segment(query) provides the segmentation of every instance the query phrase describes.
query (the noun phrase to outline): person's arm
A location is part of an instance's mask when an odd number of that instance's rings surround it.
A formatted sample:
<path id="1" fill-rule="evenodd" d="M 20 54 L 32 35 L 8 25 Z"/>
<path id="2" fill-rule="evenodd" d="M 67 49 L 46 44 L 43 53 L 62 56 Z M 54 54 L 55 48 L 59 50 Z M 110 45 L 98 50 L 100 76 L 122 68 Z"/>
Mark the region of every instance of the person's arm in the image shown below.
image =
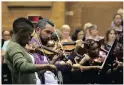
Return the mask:
<path id="1" fill-rule="evenodd" d="M 58 55 L 54 55 L 54 56 L 51 61 L 50 63 L 53 64 L 55 64 L 57 60 L 61 58 L 62 56 L 63 58 L 63 52 L 60 50 L 56 52 L 60 53 Z"/>
<path id="2" fill-rule="evenodd" d="M 51 64 L 55 64 L 56 62 L 59 58 L 59 56 L 55 55 L 50 62 Z"/>
<path id="3" fill-rule="evenodd" d="M 55 65 L 49 64 L 35 64 L 36 69 L 40 71 L 41 70 L 57 70 Z"/>
<path id="4" fill-rule="evenodd" d="M 21 50 L 20 52 L 20 48 L 19 50 L 16 46 L 15 49 L 12 49 L 12 48 L 8 50 L 8 52 L 10 56 L 9 58 L 10 60 L 13 64 L 14 69 L 16 69 L 18 71 L 29 73 L 30 73 L 42 70 L 47 70 L 45 69 L 49 70 L 53 69 L 54 70 L 55 69 L 56 71 L 56 67 L 54 65 L 44 64 L 37 64 L 29 63 L 24 56 L 23 52 Z"/>
<path id="5" fill-rule="evenodd" d="M 84 54 L 84 56 L 79 63 L 79 64 L 84 65 L 88 60 L 89 62 L 90 57 L 86 54 Z"/>
<path id="6" fill-rule="evenodd" d="M 79 64 L 73 64 L 72 68 L 73 66 L 73 70 L 78 70 L 85 71 L 95 69 L 100 69 L 102 67 L 100 66 L 82 66 Z"/>
<path id="7" fill-rule="evenodd" d="M 93 70 L 91 69 L 96 69 L 96 70 L 101 68 L 101 66 L 80 66 L 80 70 L 82 71 Z"/>
<path id="8" fill-rule="evenodd" d="M 6 52 L 8 47 L 8 44 L 10 40 L 6 41 L 5 41 L 2 47 L 2 50 Z"/>

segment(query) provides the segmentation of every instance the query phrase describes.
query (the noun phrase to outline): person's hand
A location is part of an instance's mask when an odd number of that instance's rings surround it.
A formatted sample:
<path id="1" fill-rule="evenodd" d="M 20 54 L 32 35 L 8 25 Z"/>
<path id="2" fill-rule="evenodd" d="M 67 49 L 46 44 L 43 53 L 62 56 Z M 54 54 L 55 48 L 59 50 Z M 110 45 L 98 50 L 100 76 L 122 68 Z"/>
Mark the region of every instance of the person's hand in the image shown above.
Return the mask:
<path id="1" fill-rule="evenodd" d="M 83 41 L 81 40 L 76 40 L 76 44 L 82 44 Z"/>
<path id="2" fill-rule="evenodd" d="M 74 59 L 75 63 L 78 64 L 78 60 L 80 59 L 77 55 Z"/>
<path id="3" fill-rule="evenodd" d="M 117 67 L 121 68 L 122 66 L 123 68 L 123 62 L 116 61 L 117 65 Z"/>
<path id="4" fill-rule="evenodd" d="M 82 65 L 78 64 L 74 64 L 72 65 L 73 69 L 80 69 L 80 66 Z"/>
<path id="5" fill-rule="evenodd" d="M 57 69 L 55 65 L 49 64 L 49 70 L 52 71 L 57 71 Z"/>
<path id="6" fill-rule="evenodd" d="M 34 48 L 33 44 L 26 44 L 25 48 L 28 52 L 29 51 L 35 50 L 35 46 Z"/>
<path id="7" fill-rule="evenodd" d="M 98 69 L 98 70 L 102 68 L 102 66 L 93 66 L 93 69 Z"/>
<path id="8" fill-rule="evenodd" d="M 70 60 L 69 59 L 66 63 L 71 66 L 72 66 L 72 61 Z"/>
<path id="9" fill-rule="evenodd" d="M 61 50 L 57 50 L 59 54 L 59 56 L 58 54 L 59 58 L 63 57 L 63 51 Z"/>
<path id="10" fill-rule="evenodd" d="M 65 66 L 66 65 L 68 64 L 63 61 L 59 61 L 59 65 Z"/>

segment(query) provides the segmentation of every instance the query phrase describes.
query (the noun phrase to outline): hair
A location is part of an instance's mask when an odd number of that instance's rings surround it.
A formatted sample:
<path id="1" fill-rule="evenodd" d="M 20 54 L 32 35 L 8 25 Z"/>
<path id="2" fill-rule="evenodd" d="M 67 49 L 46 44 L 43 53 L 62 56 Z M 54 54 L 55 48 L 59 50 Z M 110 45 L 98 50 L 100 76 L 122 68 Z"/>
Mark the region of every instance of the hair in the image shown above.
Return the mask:
<path id="1" fill-rule="evenodd" d="M 44 29 L 46 25 L 47 24 L 48 24 L 54 27 L 54 23 L 48 19 L 46 18 L 42 18 L 40 19 L 39 20 L 37 24 L 36 23 L 36 28 L 39 27 L 40 29 Z"/>
<path id="2" fill-rule="evenodd" d="M 34 28 L 33 24 L 26 18 L 22 17 L 18 18 L 13 22 L 13 31 L 14 33 L 18 33 L 19 31 L 23 29 L 23 30 L 28 31 L 27 29 L 29 29 Z"/>
<path id="3" fill-rule="evenodd" d="M 94 29 L 98 29 L 97 26 L 98 25 L 93 24 L 93 25 L 89 27 L 89 31 L 91 34 L 91 30 Z"/>
<path id="4" fill-rule="evenodd" d="M 63 29 L 67 29 L 71 30 L 69 25 L 66 24 L 62 26 L 61 31 L 63 31 Z"/>
<path id="5" fill-rule="evenodd" d="M 105 42 L 108 42 L 109 39 L 108 36 L 112 29 L 114 31 L 117 36 L 117 31 L 114 29 L 110 28 L 106 31 Z"/>
<path id="6" fill-rule="evenodd" d="M 85 30 L 91 27 L 92 25 L 92 23 L 88 22 L 89 23 L 85 23 L 83 29 Z"/>
<path id="7" fill-rule="evenodd" d="M 4 34 L 5 31 L 11 32 L 7 30 L 3 30 L 2 33 L 3 36 Z"/>
<path id="8" fill-rule="evenodd" d="M 88 39 L 84 42 L 87 42 L 85 44 L 85 48 L 89 50 L 92 49 L 92 50 L 97 48 L 101 48 L 99 47 L 101 46 L 99 42 L 92 39 Z M 96 44 L 98 45 L 95 45 Z"/>
<path id="9" fill-rule="evenodd" d="M 123 13 L 123 8 L 121 8 L 117 10 L 117 12 L 118 14 Z"/>
<path id="10" fill-rule="evenodd" d="M 82 31 L 84 32 L 81 28 L 77 28 L 73 34 L 72 35 L 72 40 L 75 41 L 76 41 L 78 37 L 78 33 Z M 83 38 L 83 40 L 84 40 L 84 39 Z"/>
<path id="11" fill-rule="evenodd" d="M 120 14 L 116 13 L 113 17 L 114 20 L 117 15 L 121 16 L 122 19 L 122 16 Z"/>

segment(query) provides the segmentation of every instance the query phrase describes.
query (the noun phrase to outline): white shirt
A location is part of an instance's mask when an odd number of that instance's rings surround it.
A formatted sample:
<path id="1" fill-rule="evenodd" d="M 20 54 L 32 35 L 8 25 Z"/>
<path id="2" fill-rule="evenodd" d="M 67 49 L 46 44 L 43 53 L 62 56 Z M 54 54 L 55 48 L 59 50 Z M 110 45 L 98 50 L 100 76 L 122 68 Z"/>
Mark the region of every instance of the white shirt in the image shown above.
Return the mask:
<path id="1" fill-rule="evenodd" d="M 6 40 L 8 41 L 5 41 L 3 45 L 2 50 L 6 52 L 7 51 L 7 47 L 10 40 Z"/>
<path id="2" fill-rule="evenodd" d="M 41 83 L 41 82 L 38 76 L 37 72 L 35 72 L 36 80 L 36 85 L 40 85 Z M 29 54 L 33 62 L 34 65 L 35 63 L 35 61 L 33 56 Z"/>

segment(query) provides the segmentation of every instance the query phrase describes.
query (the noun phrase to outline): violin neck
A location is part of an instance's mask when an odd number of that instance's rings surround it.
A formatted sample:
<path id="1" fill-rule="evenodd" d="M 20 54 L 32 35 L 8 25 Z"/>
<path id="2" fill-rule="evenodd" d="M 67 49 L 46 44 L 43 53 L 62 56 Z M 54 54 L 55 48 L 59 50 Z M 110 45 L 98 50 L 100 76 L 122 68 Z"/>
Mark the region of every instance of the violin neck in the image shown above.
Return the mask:
<path id="1" fill-rule="evenodd" d="M 59 53 L 47 47 L 42 45 L 42 48 L 47 50 L 56 54 L 60 54 Z"/>

